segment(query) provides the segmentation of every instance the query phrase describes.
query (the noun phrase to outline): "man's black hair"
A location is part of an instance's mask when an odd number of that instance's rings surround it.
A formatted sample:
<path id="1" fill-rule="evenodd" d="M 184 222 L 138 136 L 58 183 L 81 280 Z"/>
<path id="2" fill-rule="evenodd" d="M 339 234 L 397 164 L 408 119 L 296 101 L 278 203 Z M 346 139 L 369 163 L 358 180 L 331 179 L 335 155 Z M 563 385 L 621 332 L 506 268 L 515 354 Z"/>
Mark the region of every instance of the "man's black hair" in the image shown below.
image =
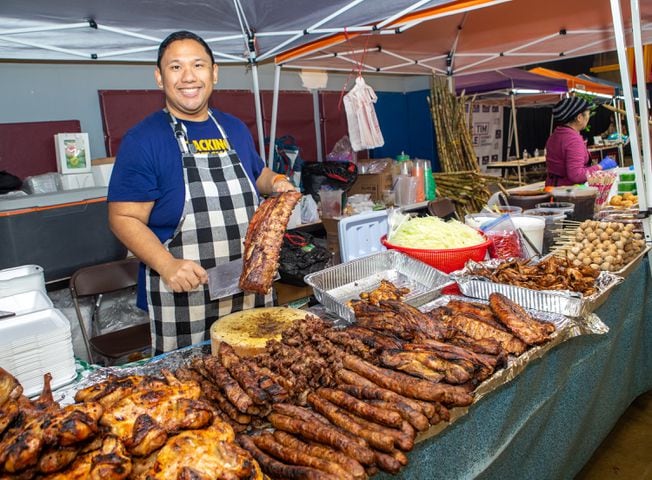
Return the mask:
<path id="1" fill-rule="evenodd" d="M 157 62 L 157 66 L 161 69 L 161 60 L 164 53 L 168 46 L 175 41 L 189 39 L 194 40 L 201 44 L 211 59 L 212 64 L 215 64 L 215 60 L 212 51 L 208 45 L 200 36 L 188 31 L 183 30 L 174 32 L 167 36 L 161 43 L 158 49 Z"/>

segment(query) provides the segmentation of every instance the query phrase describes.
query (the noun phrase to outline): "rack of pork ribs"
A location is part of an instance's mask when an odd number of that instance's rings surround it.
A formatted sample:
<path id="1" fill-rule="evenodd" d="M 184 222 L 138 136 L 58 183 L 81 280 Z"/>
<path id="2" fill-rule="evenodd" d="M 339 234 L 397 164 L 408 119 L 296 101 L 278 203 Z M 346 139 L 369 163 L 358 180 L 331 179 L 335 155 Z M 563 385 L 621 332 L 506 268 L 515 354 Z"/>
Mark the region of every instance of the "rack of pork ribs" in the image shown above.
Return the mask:
<path id="1" fill-rule="evenodd" d="M 296 191 L 288 191 L 267 199 L 258 207 L 249 224 L 244 243 L 243 264 L 243 270 L 239 282 L 240 288 L 244 291 L 265 294 L 270 290 L 279 266 L 280 251 L 288 222 L 293 210 L 302 195 Z"/>

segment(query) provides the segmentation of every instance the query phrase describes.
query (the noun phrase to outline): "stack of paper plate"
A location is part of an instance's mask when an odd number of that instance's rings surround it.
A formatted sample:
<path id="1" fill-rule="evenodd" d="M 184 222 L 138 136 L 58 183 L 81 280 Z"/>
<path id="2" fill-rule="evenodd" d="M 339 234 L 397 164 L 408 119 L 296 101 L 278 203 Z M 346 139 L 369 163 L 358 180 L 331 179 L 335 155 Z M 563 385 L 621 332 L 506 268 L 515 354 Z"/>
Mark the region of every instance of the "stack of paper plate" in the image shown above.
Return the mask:
<path id="1" fill-rule="evenodd" d="M 52 379 L 51 387 L 55 389 L 72 381 L 76 376 L 75 363 L 72 345 L 71 331 L 68 319 L 58 310 L 51 307 L 40 310 L 18 315 L 0 320 L 0 366 L 16 377 L 23 386 L 25 395 L 32 396 L 40 393 L 43 386 L 43 377 L 45 373 L 51 373 Z"/>

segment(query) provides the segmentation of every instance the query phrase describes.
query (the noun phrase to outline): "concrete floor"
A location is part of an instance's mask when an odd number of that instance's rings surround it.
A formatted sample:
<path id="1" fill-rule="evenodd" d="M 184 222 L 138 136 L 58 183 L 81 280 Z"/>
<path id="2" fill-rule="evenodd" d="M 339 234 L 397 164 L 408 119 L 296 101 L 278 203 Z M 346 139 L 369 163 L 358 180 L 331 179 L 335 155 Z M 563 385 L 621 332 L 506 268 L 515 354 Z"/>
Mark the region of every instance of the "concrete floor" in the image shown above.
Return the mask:
<path id="1" fill-rule="evenodd" d="M 580 473 L 576 476 L 575 480 L 604 480 L 608 479 L 627 480 L 652 480 L 652 390 L 639 397 L 632 403 Z"/>

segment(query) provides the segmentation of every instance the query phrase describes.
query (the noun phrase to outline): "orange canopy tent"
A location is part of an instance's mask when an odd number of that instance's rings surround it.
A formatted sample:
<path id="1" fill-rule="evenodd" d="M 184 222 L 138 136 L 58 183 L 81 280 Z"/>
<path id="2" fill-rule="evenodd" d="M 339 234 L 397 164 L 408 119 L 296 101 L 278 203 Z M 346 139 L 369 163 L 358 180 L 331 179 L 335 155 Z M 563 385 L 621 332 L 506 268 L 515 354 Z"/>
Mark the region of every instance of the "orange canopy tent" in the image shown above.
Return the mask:
<path id="1" fill-rule="evenodd" d="M 569 91 L 574 91 L 583 92 L 591 94 L 599 94 L 609 96 L 611 97 L 615 95 L 615 87 L 604 84 L 595 82 L 583 78 L 545 68 L 541 67 L 537 67 L 529 70 L 529 72 L 548 77 L 550 78 L 563 79 L 567 81 Z"/>
<path id="2" fill-rule="evenodd" d="M 616 45 L 609 0 L 547 0 L 543 1 L 523 0 L 459 0 L 447 4 L 421 10 L 390 21 L 377 23 L 371 32 L 352 31 L 324 37 L 277 55 L 274 61 L 283 67 L 351 71 L 358 67 L 363 74 L 371 72 L 427 75 L 438 74 L 460 75 L 527 65 L 615 50 Z M 640 14 L 643 37 L 643 44 L 652 43 L 652 1 L 640 2 Z M 626 33 L 625 44 L 632 45 L 629 2 L 622 2 Z"/>

